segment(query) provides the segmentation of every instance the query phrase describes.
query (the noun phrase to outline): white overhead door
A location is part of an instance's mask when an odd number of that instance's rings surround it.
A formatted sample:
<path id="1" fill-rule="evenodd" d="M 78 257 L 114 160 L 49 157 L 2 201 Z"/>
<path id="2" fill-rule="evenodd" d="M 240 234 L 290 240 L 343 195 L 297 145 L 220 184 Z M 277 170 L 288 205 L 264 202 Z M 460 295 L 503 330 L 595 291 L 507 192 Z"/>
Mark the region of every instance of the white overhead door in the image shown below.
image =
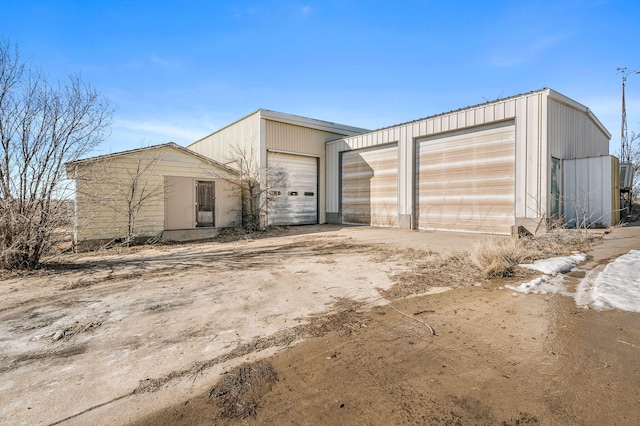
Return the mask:
<path id="1" fill-rule="evenodd" d="M 453 134 L 446 137 L 435 137 L 416 141 L 416 205 L 417 225 L 419 229 L 447 230 L 497 234 L 509 234 L 514 223 L 515 183 L 515 126 L 511 123 L 484 127 L 470 132 Z"/>
<path id="2" fill-rule="evenodd" d="M 398 153 L 397 144 L 393 146 L 364 150 L 349 151 L 342 153 L 342 190 L 341 201 L 342 223 L 347 224 L 362 224 L 375 226 L 398 227 Z"/>
<path id="3" fill-rule="evenodd" d="M 269 225 L 276 225 L 280 226 L 291 225 L 314 224 L 318 223 L 318 159 L 315 157 L 269 152 L 267 161 L 268 165 L 268 218 Z"/>

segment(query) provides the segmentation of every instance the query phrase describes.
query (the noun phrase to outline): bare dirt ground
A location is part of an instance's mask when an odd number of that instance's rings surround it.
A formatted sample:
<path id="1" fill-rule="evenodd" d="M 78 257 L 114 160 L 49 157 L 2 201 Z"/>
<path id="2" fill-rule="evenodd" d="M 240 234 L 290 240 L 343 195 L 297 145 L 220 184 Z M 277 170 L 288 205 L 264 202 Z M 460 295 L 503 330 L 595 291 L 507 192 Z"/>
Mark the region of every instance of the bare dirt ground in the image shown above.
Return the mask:
<path id="1" fill-rule="evenodd" d="M 640 411 L 640 315 L 616 311 L 600 312 L 577 308 L 572 298 L 558 295 L 518 295 L 500 288 L 506 280 L 482 280 L 438 254 L 466 248 L 484 237 L 455 234 L 321 226 L 293 228 L 277 236 L 261 240 L 138 248 L 117 253 L 63 256 L 60 265 L 33 274 L 7 276 L 0 281 L 0 424 L 443 424 L 447 425 L 636 424 Z M 617 228 L 591 252 L 593 258 L 580 268 L 588 269 L 640 245 L 640 228 Z M 575 271 L 567 280 L 575 285 L 584 271 Z"/>

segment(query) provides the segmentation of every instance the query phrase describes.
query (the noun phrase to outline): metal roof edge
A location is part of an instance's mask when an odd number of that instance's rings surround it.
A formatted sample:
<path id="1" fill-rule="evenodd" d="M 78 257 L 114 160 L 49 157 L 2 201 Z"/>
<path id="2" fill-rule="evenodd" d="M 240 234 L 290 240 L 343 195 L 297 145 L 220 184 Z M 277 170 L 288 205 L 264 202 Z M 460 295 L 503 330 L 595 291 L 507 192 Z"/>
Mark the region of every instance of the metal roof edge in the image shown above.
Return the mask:
<path id="1" fill-rule="evenodd" d="M 515 95 L 486 102 L 468 106 L 420 118 L 392 125 L 387 126 L 366 132 L 363 134 L 373 133 L 378 131 L 406 125 L 434 118 L 477 108 L 488 105 L 511 100 L 537 93 L 542 93 L 551 89 L 546 88 L 540 89 L 522 93 Z M 334 142 L 332 140 L 326 143 Z"/>
<path id="2" fill-rule="evenodd" d="M 327 131 L 331 133 L 342 134 L 348 136 L 368 132 L 369 130 L 348 125 L 321 120 L 292 114 L 279 112 L 266 109 L 260 109 L 259 112 L 261 117 L 266 119 L 318 130 Z"/>
<path id="3" fill-rule="evenodd" d="M 100 155 L 83 159 L 73 161 L 65 164 L 65 168 L 69 169 L 71 167 L 85 163 L 95 162 L 121 156 L 134 154 L 140 152 L 157 149 L 166 148 L 172 148 L 197 158 L 202 161 L 214 165 L 232 173 L 237 174 L 238 172 L 232 168 L 182 146 L 181 146 L 174 142 L 169 142 L 167 143 L 154 145 L 107 154 Z"/>
<path id="4" fill-rule="evenodd" d="M 552 89 L 548 89 L 548 96 L 556 100 L 564 103 L 587 114 L 592 121 L 599 127 L 601 131 L 611 139 L 612 135 L 590 109 L 584 105 L 556 91 Z"/>
<path id="5" fill-rule="evenodd" d="M 257 114 L 259 115 L 262 109 L 258 109 L 254 111 L 228 124 L 210 133 L 195 141 L 186 146 L 187 149 L 191 146 L 197 143 L 202 141 L 207 138 L 217 133 L 221 132 L 221 131 L 234 125 L 241 121 L 242 121 L 252 116 Z"/>

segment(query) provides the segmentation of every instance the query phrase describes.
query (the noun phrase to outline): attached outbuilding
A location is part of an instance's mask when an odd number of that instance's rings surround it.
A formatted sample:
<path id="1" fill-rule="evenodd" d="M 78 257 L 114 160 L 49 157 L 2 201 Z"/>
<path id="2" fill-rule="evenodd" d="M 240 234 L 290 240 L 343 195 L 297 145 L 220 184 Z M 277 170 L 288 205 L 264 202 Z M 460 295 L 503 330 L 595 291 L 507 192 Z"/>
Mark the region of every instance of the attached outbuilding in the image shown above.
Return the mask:
<path id="1" fill-rule="evenodd" d="M 325 223 L 325 142 L 367 131 L 361 128 L 262 109 L 260 109 L 191 144 L 187 148 L 201 155 L 249 174 L 255 174 L 265 192 L 262 202 L 268 196 L 262 220 L 263 225 L 296 225 Z"/>
<path id="2" fill-rule="evenodd" d="M 431 230 L 461 231 L 494 234 L 507 234 L 526 231 L 534 233 L 558 223 L 576 224 L 576 210 L 590 227 L 596 224 L 609 225 L 618 222 L 619 190 L 614 178 L 617 159 L 608 155 L 610 134 L 587 107 L 551 89 L 544 89 L 331 141 L 326 144 L 327 222 Z M 563 172 L 565 167 L 580 171 L 569 175 Z M 592 171 L 601 178 L 595 179 Z"/>
<path id="3" fill-rule="evenodd" d="M 75 180 L 76 189 L 75 210 L 75 240 L 80 250 L 129 239 L 144 240 L 151 238 L 161 238 L 167 240 L 191 240 L 209 238 L 216 235 L 220 228 L 233 226 L 239 224 L 241 207 L 240 183 L 237 171 L 173 143 L 154 146 L 84 159 L 67 164 L 67 177 Z"/>

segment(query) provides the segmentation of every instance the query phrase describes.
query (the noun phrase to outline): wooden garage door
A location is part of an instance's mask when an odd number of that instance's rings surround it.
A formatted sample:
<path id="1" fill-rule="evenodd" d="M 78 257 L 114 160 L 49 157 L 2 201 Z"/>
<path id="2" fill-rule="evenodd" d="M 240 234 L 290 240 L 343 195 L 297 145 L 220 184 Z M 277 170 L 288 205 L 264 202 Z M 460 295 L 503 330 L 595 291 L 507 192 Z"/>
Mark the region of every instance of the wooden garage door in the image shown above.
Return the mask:
<path id="1" fill-rule="evenodd" d="M 515 126 L 511 123 L 485 127 L 470 132 L 443 137 L 420 140 L 416 142 L 416 212 L 419 229 L 449 230 L 497 234 L 509 234 L 514 223 L 515 177 Z"/>
<path id="2" fill-rule="evenodd" d="M 314 224 L 318 223 L 318 159 L 314 157 L 269 152 L 267 161 L 268 165 L 269 196 L 268 217 L 268 224 L 277 226 L 291 225 Z"/>
<path id="3" fill-rule="evenodd" d="M 342 193 L 341 200 L 342 224 L 362 224 L 375 226 L 392 227 L 398 227 L 398 152 L 397 145 L 367 150 L 347 151 L 342 154 Z"/>

